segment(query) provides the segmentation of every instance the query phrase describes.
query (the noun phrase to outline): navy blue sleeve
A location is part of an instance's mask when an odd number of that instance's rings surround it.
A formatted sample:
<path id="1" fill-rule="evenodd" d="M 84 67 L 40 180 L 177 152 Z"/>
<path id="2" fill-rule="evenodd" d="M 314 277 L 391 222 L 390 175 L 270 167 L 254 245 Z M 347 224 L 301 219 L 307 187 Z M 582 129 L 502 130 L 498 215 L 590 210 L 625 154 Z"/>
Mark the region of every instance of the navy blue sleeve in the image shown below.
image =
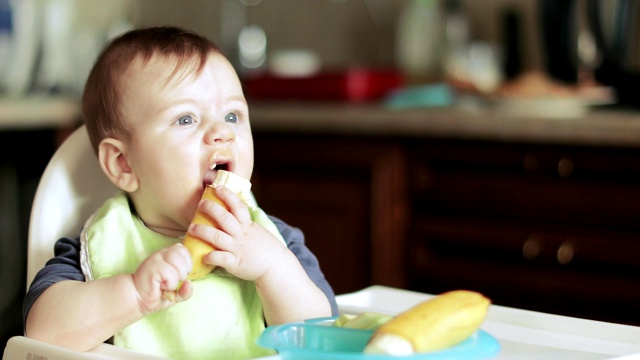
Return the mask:
<path id="1" fill-rule="evenodd" d="M 338 308 L 334 292 L 321 270 L 319 263 L 315 255 L 306 247 L 305 242 L 304 235 L 300 229 L 288 225 L 281 220 L 273 216 L 269 216 L 274 223 L 285 240 L 288 247 L 296 256 L 312 281 L 324 292 L 331 306 L 333 316 L 338 315 Z"/>
<path id="2" fill-rule="evenodd" d="M 54 247 L 54 253 L 55 257 L 49 260 L 46 264 L 36 275 L 29 288 L 25 297 L 23 312 L 23 320 L 26 326 L 26 319 L 29 311 L 34 303 L 41 294 L 52 285 L 63 280 L 67 280 L 86 281 L 80 266 L 80 242 L 79 238 L 63 238 L 57 241 Z"/>

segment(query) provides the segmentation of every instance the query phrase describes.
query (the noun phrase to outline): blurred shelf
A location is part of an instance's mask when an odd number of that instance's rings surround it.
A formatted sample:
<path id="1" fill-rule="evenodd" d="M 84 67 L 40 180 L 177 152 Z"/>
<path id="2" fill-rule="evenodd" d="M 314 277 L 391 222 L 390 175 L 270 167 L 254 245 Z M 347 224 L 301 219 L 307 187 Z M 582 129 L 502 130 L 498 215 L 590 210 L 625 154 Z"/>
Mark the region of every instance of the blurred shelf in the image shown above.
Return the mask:
<path id="1" fill-rule="evenodd" d="M 81 115 L 81 109 L 79 99 L 72 97 L 30 96 L 29 97 L 19 98 L 0 97 L 0 131 L 25 130 L 66 128 L 75 126 L 79 122 Z"/>
<path id="2" fill-rule="evenodd" d="M 354 104 L 331 102 L 302 102 L 298 101 L 276 102 L 263 102 L 249 103 L 253 130 L 260 131 L 296 132 L 355 136 L 433 138 L 510 142 L 541 143 L 563 145 L 630 147 L 640 147 L 640 111 L 605 107 L 588 107 L 582 116 L 571 117 L 548 117 L 534 111 L 524 111 L 516 113 L 494 106 L 465 106 L 397 109 L 386 108 L 378 104 Z"/>

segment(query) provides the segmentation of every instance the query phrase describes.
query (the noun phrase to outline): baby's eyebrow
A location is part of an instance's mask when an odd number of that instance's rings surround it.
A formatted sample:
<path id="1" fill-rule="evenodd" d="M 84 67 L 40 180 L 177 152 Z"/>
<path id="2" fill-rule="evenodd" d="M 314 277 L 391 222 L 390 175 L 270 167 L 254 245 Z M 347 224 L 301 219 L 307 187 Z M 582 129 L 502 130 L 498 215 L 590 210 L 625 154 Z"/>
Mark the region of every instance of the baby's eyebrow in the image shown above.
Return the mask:
<path id="1" fill-rule="evenodd" d="M 159 108 L 159 112 L 163 112 L 172 108 L 173 107 L 180 105 L 189 104 L 194 104 L 197 102 L 193 99 L 188 98 L 184 98 L 182 99 L 178 99 L 170 100 L 166 102 Z"/>
<path id="2" fill-rule="evenodd" d="M 231 96 L 226 99 L 226 102 L 229 103 L 241 103 L 244 105 L 246 105 L 246 100 L 244 96 L 236 95 L 235 96 Z"/>

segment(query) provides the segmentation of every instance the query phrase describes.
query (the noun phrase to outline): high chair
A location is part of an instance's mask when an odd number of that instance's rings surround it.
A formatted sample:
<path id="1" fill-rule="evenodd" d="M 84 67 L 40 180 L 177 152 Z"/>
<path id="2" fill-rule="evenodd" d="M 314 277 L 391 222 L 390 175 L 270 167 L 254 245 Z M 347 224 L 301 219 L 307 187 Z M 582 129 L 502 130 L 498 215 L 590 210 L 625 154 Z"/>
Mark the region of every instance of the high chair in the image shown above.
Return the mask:
<path id="1" fill-rule="evenodd" d="M 38 186 L 32 208 L 28 236 L 27 287 L 28 289 L 36 274 L 53 255 L 54 244 L 61 236 L 74 237 L 78 236 L 86 219 L 108 198 L 119 190 L 107 178 L 102 171 L 91 146 L 84 124 L 73 132 L 56 151 L 45 169 Z M 15 336 L 8 341 L 3 353 L 3 360 L 14 359 L 123 359 L 160 359 L 156 357 L 137 353 L 103 343 L 92 351 L 80 353 L 47 344 L 21 336 Z"/>
<path id="2" fill-rule="evenodd" d="M 98 164 L 97 158 L 92 149 L 84 124 L 71 134 L 58 149 L 49 162 L 40 180 L 34 199 L 29 226 L 28 237 L 27 289 L 37 273 L 53 255 L 53 245 L 61 236 L 74 237 L 78 236 L 87 218 L 108 198 L 116 193 L 117 189 L 106 177 Z"/>

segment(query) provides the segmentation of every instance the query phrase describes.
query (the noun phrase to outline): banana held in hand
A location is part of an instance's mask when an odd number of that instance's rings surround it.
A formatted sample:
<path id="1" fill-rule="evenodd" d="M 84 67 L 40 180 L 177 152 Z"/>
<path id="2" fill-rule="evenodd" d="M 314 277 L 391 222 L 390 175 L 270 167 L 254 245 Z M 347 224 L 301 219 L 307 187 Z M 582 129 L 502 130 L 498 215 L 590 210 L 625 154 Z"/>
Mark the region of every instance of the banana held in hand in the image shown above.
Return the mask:
<path id="1" fill-rule="evenodd" d="M 466 290 L 454 290 L 439 295 L 416 305 L 380 326 L 374 333 L 363 352 L 370 354 L 410 355 L 415 353 L 442 350 L 462 342 L 479 329 L 486 316 L 491 301 L 482 294 Z"/>
<path id="2" fill-rule="evenodd" d="M 243 201 L 247 202 L 251 185 L 249 181 L 237 175 L 227 171 L 222 170 L 218 170 L 214 182 L 210 185 L 206 186 L 201 199 L 208 199 L 216 202 L 229 210 L 225 203 L 216 196 L 215 191 L 216 186 L 225 186 L 239 196 Z M 215 249 L 210 244 L 187 233 L 183 239 L 183 243 L 190 253 L 192 258 L 193 267 L 188 277 L 191 280 L 197 280 L 209 274 L 214 269 L 213 265 L 203 263 L 203 257 Z M 217 228 L 218 227 L 216 222 L 198 209 L 191 223 L 200 224 L 206 224 Z"/>

